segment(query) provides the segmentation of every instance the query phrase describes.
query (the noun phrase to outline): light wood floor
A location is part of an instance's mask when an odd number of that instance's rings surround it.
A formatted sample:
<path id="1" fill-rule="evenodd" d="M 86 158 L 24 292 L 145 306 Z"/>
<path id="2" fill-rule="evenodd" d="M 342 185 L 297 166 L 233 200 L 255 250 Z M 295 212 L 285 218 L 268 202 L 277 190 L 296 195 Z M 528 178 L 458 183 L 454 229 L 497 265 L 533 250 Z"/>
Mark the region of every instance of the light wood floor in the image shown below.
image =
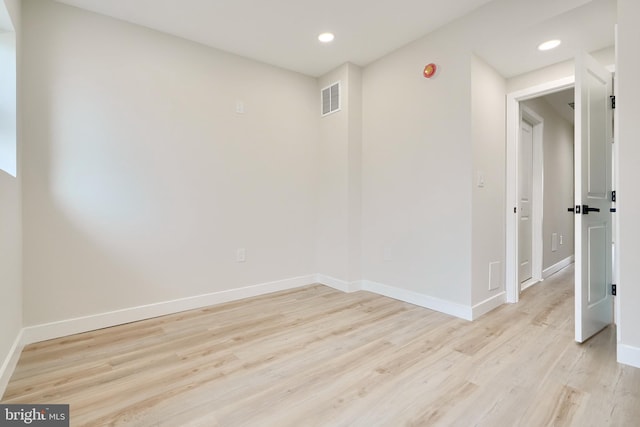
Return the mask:
<path id="1" fill-rule="evenodd" d="M 318 285 L 30 345 L 24 350 L 2 403 L 70 403 L 72 425 L 193 426 L 500 426 L 640 426 L 640 370 L 619 365 L 615 361 L 615 329 L 609 328 L 582 346 L 573 342 L 573 272 L 570 268 L 527 290 L 518 305 L 505 305 L 472 323 L 366 292 L 346 294 Z"/>

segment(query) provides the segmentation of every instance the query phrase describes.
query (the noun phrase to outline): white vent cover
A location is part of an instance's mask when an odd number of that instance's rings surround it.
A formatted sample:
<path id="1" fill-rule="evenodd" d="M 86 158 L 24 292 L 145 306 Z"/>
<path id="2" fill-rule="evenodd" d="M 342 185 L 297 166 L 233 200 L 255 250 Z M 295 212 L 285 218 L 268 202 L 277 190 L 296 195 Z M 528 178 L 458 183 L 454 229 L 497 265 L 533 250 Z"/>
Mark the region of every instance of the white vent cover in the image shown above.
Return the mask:
<path id="1" fill-rule="evenodd" d="M 322 117 L 340 110 L 341 106 L 340 97 L 340 82 L 336 82 L 327 87 L 322 89 L 321 94 L 321 104 Z"/>

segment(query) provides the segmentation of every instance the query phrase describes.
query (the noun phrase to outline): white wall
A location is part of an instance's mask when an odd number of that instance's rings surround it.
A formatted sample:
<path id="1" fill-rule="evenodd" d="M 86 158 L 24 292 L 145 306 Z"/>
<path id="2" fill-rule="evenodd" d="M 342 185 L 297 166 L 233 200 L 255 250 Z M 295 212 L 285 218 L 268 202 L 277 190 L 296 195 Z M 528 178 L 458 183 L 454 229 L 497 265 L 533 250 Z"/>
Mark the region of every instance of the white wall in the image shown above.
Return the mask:
<path id="1" fill-rule="evenodd" d="M 471 172 L 472 168 L 470 114 L 470 55 L 456 40 L 436 32 L 405 47 L 368 66 L 363 72 L 363 270 L 367 280 L 468 306 L 471 302 L 470 281 L 471 249 Z M 422 76 L 423 67 L 430 61 L 439 65 L 441 72 L 429 80 Z"/>
<path id="2" fill-rule="evenodd" d="M 618 339 L 618 360 L 635 366 L 640 367 L 640 288 L 640 223 L 637 216 L 640 211 L 640 194 L 637 187 L 640 180 L 640 146 L 638 138 L 640 131 L 640 106 L 638 102 L 640 95 L 640 82 L 638 78 L 640 71 L 640 58 L 638 54 L 638 42 L 640 38 L 640 26 L 638 22 L 640 15 L 640 4 L 635 0 L 618 0 L 617 78 L 618 86 L 617 96 L 619 168 L 618 203 L 619 236 L 617 240 L 619 249 L 619 277 L 618 296 L 620 304 Z"/>
<path id="3" fill-rule="evenodd" d="M 11 362 L 11 349 L 22 327 L 22 297 L 21 274 L 21 245 L 20 186 L 18 180 L 4 171 L 0 171 L 0 289 L 1 294 L 0 303 L 0 396 L 4 388 L 4 382 L 9 379 L 3 377 L 5 370 Z"/>
<path id="4" fill-rule="evenodd" d="M 314 273 L 315 196 L 319 119 L 315 79 L 262 64 L 139 27 L 49 1 L 24 2 L 24 121 L 29 123 L 24 136 L 24 222 L 24 289 L 26 325 L 31 325 L 301 276 Z M 246 263 L 236 263 L 236 248 L 246 248 Z M 236 113 L 237 101 L 243 102 L 245 114 Z"/>
<path id="5" fill-rule="evenodd" d="M 485 215 L 483 210 L 504 184 L 504 176 L 500 177 L 492 161 L 486 165 L 489 174 L 496 172 L 497 179 L 474 199 L 475 172 L 481 163 L 473 160 L 474 141 L 485 141 L 493 147 L 499 146 L 494 138 L 475 134 L 472 124 L 471 97 L 473 88 L 470 80 L 473 51 L 503 38 L 512 32 L 538 23 L 586 2 L 581 0 L 531 2 L 524 0 L 496 0 L 367 66 L 363 73 L 363 276 L 368 280 L 469 307 L 494 294 L 480 289 L 486 285 L 488 262 L 500 261 L 502 251 L 496 242 L 504 231 L 504 214 L 493 218 L 487 234 L 479 229 Z M 422 76 L 422 67 L 431 62 L 438 64 L 441 72 L 434 78 L 426 81 Z M 497 85 L 491 95 L 492 103 L 497 102 L 500 83 L 497 75 L 488 78 Z M 498 118 L 486 125 L 490 133 L 498 133 Z M 486 26 L 503 16 L 500 26 Z M 472 242 L 474 210 L 477 232 Z"/>
<path id="6" fill-rule="evenodd" d="M 348 64 L 348 115 L 349 127 L 348 131 L 349 137 L 348 161 L 349 165 L 349 216 L 348 221 L 349 251 L 349 271 L 348 282 L 353 283 L 363 279 L 362 261 L 362 161 L 363 131 L 362 127 L 363 107 L 362 101 L 363 97 L 362 90 L 362 69 L 354 64 Z"/>
<path id="7" fill-rule="evenodd" d="M 544 190 L 543 203 L 543 271 L 570 257 L 574 254 L 574 217 L 566 208 L 573 206 L 574 194 L 574 179 L 573 158 L 574 132 L 573 125 L 559 115 L 544 98 L 537 98 L 521 103 L 543 118 L 543 157 L 544 179 L 543 186 Z M 557 251 L 552 251 L 552 232 L 563 236 L 563 244 L 558 246 Z"/>
<path id="8" fill-rule="evenodd" d="M 316 240 L 316 271 L 320 272 L 337 287 L 345 290 L 359 286 L 358 282 L 362 279 L 361 256 L 361 247 L 362 141 L 362 73 L 361 68 L 349 62 L 318 78 L 318 107 L 320 103 L 319 93 L 322 89 L 339 81 L 341 85 L 341 109 L 320 119 L 320 137 L 318 161 L 319 177 L 317 198 L 318 202 L 318 230 Z"/>
<path id="9" fill-rule="evenodd" d="M 473 56 L 471 66 L 471 99 L 473 148 L 472 203 L 472 306 L 504 294 L 505 242 L 505 146 L 506 142 L 505 127 L 505 100 L 506 80 L 478 56 Z M 484 183 L 481 187 L 479 181 L 482 178 Z"/>
<path id="10" fill-rule="evenodd" d="M 341 81 L 341 110 L 320 118 L 320 142 L 318 148 L 318 179 L 317 194 L 318 208 L 317 212 L 318 222 L 318 227 L 316 235 L 316 271 L 338 280 L 346 281 L 348 277 L 349 240 L 348 233 L 349 207 L 349 102 L 348 89 L 350 85 L 348 64 L 345 64 L 319 78 L 317 86 L 317 115 L 320 116 L 320 90 L 336 82 Z"/>
<path id="11" fill-rule="evenodd" d="M 16 359 L 12 357 L 11 350 L 22 327 L 22 288 L 21 284 L 22 238 L 20 170 L 17 177 L 0 170 L 0 311 L 0 396 L 3 390 Z M 0 4 L 1 9 L 6 5 L 12 19 L 18 46 L 20 45 L 20 2 L 16 0 L 6 0 Z M 17 138 L 21 138 L 18 124 L 17 129 Z M 19 65 L 19 57 L 18 62 L 12 61 L 14 67 Z"/>

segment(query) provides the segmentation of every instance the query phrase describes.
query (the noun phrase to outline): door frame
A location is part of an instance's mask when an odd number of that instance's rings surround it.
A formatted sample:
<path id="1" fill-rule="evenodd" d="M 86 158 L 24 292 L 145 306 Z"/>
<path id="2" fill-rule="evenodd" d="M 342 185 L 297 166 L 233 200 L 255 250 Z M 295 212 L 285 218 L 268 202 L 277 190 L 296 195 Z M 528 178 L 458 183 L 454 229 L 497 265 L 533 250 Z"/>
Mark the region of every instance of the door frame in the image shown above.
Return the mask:
<path id="1" fill-rule="evenodd" d="M 506 242 L 505 254 L 506 256 L 505 277 L 506 302 L 516 304 L 519 300 L 520 289 L 518 277 L 518 220 L 517 210 L 518 202 L 518 144 L 521 116 L 520 102 L 575 87 L 575 76 L 570 76 L 565 78 L 552 81 L 513 92 L 507 94 L 506 103 L 506 126 L 507 130 L 506 141 Z"/>
<path id="2" fill-rule="evenodd" d="M 531 212 L 532 230 L 531 253 L 532 275 L 530 279 L 523 283 L 519 283 L 520 288 L 520 292 L 532 285 L 542 280 L 543 236 L 543 207 L 544 181 L 543 177 L 544 173 L 543 165 L 544 161 L 543 145 L 544 119 L 531 109 L 521 104 L 520 105 L 520 122 L 524 121 L 528 123 L 532 126 L 532 178 Z"/>

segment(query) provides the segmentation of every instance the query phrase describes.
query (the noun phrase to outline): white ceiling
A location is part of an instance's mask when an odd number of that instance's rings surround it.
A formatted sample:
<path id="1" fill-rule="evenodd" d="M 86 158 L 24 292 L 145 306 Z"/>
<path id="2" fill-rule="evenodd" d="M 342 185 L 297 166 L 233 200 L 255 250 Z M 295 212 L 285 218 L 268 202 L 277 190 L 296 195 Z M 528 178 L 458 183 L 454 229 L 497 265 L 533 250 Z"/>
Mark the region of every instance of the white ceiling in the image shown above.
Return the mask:
<path id="1" fill-rule="evenodd" d="M 614 45 L 615 27 L 617 20 L 616 0 L 594 0 L 582 6 L 556 16 L 530 27 L 521 28 L 518 32 L 476 48 L 476 52 L 507 78 L 514 76 L 575 57 L 577 51 L 593 52 Z M 536 49 L 542 41 L 557 39 L 563 40 L 561 46 L 551 51 L 541 52 Z"/>
<path id="2" fill-rule="evenodd" d="M 319 76 L 348 61 L 363 66 L 489 2 L 489 0 L 332 0 L 315 1 L 296 0 L 56 0 L 64 3 L 178 36 L 246 57 L 313 76 Z M 515 75 L 570 58 L 577 48 L 593 51 L 613 44 L 613 25 L 615 21 L 615 0 L 570 0 L 576 4 L 588 2 L 587 5 L 551 19 L 532 28 L 521 28 L 519 34 L 512 34 L 476 47 L 476 51 L 506 77 Z M 548 39 L 551 35 L 565 39 L 563 47 L 546 55 L 538 54 L 535 48 L 539 42 Z M 327 31 L 335 33 L 337 39 L 327 46 L 317 42 L 317 34 Z M 486 22 L 493 27 L 501 22 Z"/>
<path id="3" fill-rule="evenodd" d="M 573 88 L 558 92 L 557 92 L 544 96 L 543 99 L 547 101 L 559 115 L 572 124 L 575 122 L 574 115 L 574 110 L 569 104 L 574 102 L 574 94 L 575 92 Z"/>

